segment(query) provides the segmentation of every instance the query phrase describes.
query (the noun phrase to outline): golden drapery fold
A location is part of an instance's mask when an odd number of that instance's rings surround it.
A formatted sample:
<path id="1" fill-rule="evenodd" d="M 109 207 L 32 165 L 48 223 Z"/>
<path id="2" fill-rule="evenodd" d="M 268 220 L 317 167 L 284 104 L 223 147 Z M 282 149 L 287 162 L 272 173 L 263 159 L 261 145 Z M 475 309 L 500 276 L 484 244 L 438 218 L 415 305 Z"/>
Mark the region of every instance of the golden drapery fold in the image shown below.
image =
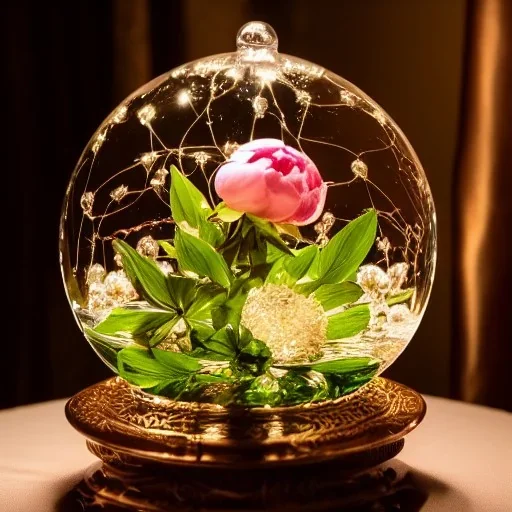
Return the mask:
<path id="1" fill-rule="evenodd" d="M 455 232 L 454 271 L 455 311 L 454 390 L 457 398 L 512 410 L 512 395 L 510 381 L 512 370 L 512 180 L 512 166 L 510 158 L 512 151 L 512 2 L 508 0 L 476 0 L 470 4 L 466 61 L 465 91 L 462 108 L 460 149 L 457 170 L 455 197 Z"/>

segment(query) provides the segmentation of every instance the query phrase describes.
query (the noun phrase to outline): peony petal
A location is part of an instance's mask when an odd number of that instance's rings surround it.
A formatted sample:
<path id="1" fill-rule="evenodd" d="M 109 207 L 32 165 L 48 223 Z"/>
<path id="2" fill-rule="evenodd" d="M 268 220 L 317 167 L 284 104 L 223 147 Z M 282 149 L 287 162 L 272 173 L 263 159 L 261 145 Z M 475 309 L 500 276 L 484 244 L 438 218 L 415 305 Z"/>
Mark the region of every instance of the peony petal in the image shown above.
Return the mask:
<path id="1" fill-rule="evenodd" d="M 290 154 L 292 156 L 300 161 L 305 160 L 310 161 L 309 157 L 304 153 L 290 146 L 285 146 L 285 148 L 286 152 Z"/>
<path id="2" fill-rule="evenodd" d="M 256 161 L 261 158 L 267 158 L 272 159 L 273 162 L 276 162 L 275 154 L 276 152 L 276 148 L 272 147 L 264 147 L 259 149 L 252 152 L 253 154 L 248 162 L 252 162 Z"/>
<path id="3" fill-rule="evenodd" d="M 296 225 L 298 226 L 310 224 L 317 220 L 320 216 L 324 208 L 327 192 L 327 186 L 324 182 L 321 186 L 301 196 L 301 203 L 299 207 L 291 216 L 284 220 L 284 222 Z"/>
<path id="4" fill-rule="evenodd" d="M 267 189 L 265 176 L 265 172 L 271 161 L 267 159 L 262 159 L 254 163 L 248 164 L 233 162 L 229 162 L 223 165 L 219 170 L 215 178 L 215 189 L 217 193 L 230 208 L 240 211 L 251 213 L 255 213 L 264 208 L 268 201 Z"/>
<path id="5" fill-rule="evenodd" d="M 315 164 L 311 161 L 309 161 L 306 166 L 304 172 L 306 176 L 307 183 L 309 190 L 313 190 L 321 186 L 323 181 L 321 176 Z"/>
<path id="6" fill-rule="evenodd" d="M 309 193 L 309 189 L 306 178 L 305 174 L 301 172 L 297 166 L 295 166 L 290 173 L 285 176 L 286 181 L 292 184 L 299 194 Z"/>
<path id="7" fill-rule="evenodd" d="M 282 150 L 278 150 L 272 155 L 273 161 L 273 168 L 278 171 L 284 175 L 288 174 L 296 167 L 303 168 L 304 160 L 299 161 L 294 157 Z"/>
<path id="8" fill-rule="evenodd" d="M 251 213 L 275 222 L 288 222 L 298 225 L 304 225 L 313 222 L 320 216 L 325 204 L 327 189 L 315 164 L 303 153 L 285 144 L 280 139 L 256 139 L 239 147 L 231 156 L 230 160 L 220 168 L 215 179 L 215 188 L 218 194 L 231 208 Z"/>
<path id="9" fill-rule="evenodd" d="M 265 176 L 267 189 L 267 203 L 257 214 L 264 218 L 274 222 L 281 222 L 291 216 L 301 205 L 301 196 L 295 188 L 293 184 L 287 181 L 283 175 L 273 169 L 270 169 L 265 172 Z"/>
<path id="10" fill-rule="evenodd" d="M 233 152 L 229 158 L 229 162 L 252 162 L 262 157 L 266 157 L 271 158 L 274 151 L 278 148 L 284 147 L 284 143 L 277 139 L 258 139 L 239 146 L 237 150 Z"/>
<path id="11" fill-rule="evenodd" d="M 231 154 L 231 155 L 227 163 L 232 162 L 247 163 L 253 157 L 254 153 L 253 151 L 237 150 Z"/>

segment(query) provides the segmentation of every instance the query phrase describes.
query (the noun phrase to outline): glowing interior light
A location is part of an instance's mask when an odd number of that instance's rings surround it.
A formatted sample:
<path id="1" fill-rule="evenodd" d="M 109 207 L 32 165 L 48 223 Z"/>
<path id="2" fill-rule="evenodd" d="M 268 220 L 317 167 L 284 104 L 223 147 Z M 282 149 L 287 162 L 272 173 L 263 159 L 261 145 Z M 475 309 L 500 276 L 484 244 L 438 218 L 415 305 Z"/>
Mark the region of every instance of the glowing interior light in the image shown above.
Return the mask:
<path id="1" fill-rule="evenodd" d="M 177 101 L 180 106 L 184 106 L 190 102 L 190 97 L 188 91 L 184 90 L 183 90 L 179 92 L 177 97 Z"/>

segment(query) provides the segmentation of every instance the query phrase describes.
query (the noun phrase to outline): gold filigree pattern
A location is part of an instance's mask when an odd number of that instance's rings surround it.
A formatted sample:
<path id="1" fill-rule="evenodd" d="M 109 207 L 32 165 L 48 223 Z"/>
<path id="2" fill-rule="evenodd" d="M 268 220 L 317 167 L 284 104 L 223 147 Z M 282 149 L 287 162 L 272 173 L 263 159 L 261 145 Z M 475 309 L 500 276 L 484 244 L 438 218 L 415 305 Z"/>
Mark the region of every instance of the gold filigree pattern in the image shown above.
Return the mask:
<path id="1" fill-rule="evenodd" d="M 334 401 L 290 407 L 245 409 L 241 408 L 227 408 L 210 404 L 178 402 L 144 393 L 132 387 L 120 378 L 112 378 L 82 391 L 68 402 L 65 412 L 71 424 L 89 439 L 90 450 L 108 463 L 115 463 L 116 457 L 130 464 L 147 459 L 160 463 L 249 467 L 282 463 L 307 463 L 343 457 L 379 448 L 399 441 L 421 421 L 425 413 L 425 403 L 420 395 L 407 387 L 386 379 L 378 378 L 351 395 Z"/>
<path id="2" fill-rule="evenodd" d="M 306 471 L 301 467 L 275 467 L 261 471 L 249 471 L 241 472 L 235 468 L 220 471 L 211 468 L 144 465 L 139 467 L 106 463 L 100 468 L 95 467 L 90 470 L 71 497 L 82 506 L 81 510 L 136 511 L 151 511 L 155 512 L 200 510 L 206 512 L 217 512 L 231 510 L 312 512 L 317 511 L 354 511 L 355 503 L 359 512 L 369 512 L 379 510 L 399 510 L 419 511 L 426 498 L 425 493 L 416 488 L 399 463 L 382 465 L 363 471 L 349 472 L 340 464 L 333 461 L 315 465 L 315 471 Z M 401 446 L 399 442 L 393 444 L 387 453 L 380 453 L 381 460 L 385 460 L 395 455 Z"/>

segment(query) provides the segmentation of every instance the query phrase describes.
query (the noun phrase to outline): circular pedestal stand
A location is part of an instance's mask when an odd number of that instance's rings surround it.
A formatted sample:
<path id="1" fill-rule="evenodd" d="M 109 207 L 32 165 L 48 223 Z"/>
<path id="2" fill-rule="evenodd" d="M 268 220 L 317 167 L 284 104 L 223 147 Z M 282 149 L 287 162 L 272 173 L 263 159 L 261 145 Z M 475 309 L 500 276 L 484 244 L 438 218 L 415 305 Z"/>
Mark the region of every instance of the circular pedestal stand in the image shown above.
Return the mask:
<path id="1" fill-rule="evenodd" d="M 90 469 L 84 480 L 67 499 L 79 502 L 82 509 L 165 511 L 289 510 L 304 511 L 316 510 L 357 511 L 376 510 L 416 510 L 423 499 L 408 482 L 383 463 L 394 457 L 403 447 L 405 435 L 417 426 L 424 416 L 426 407 L 422 397 L 411 389 L 390 380 L 378 378 L 351 395 L 335 401 L 293 407 L 244 409 L 172 401 L 142 393 L 116 377 L 86 389 L 69 400 L 66 407 L 67 418 L 74 427 L 86 437 L 88 447 L 103 463 Z M 404 509 L 404 499 L 411 505 Z"/>

